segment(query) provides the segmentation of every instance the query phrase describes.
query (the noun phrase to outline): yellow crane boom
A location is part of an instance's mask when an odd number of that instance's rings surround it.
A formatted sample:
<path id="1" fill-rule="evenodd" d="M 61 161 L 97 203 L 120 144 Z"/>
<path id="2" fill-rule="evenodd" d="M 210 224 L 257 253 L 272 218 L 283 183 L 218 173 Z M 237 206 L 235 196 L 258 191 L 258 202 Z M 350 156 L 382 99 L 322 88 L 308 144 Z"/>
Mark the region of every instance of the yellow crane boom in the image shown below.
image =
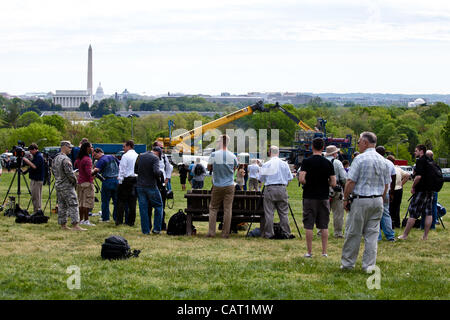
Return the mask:
<path id="1" fill-rule="evenodd" d="M 164 148 L 171 149 L 177 146 L 177 151 L 181 152 L 185 149 L 193 151 L 193 147 L 190 146 L 185 143 L 186 140 L 193 141 L 196 135 L 204 134 L 205 132 L 209 131 L 236 120 L 243 117 L 251 114 L 256 111 L 265 111 L 264 106 L 262 101 L 260 101 L 255 104 L 251 106 L 246 107 L 224 116 L 220 118 L 207 123 L 201 126 L 179 135 L 168 138 L 158 138 L 157 140 L 163 142 Z"/>

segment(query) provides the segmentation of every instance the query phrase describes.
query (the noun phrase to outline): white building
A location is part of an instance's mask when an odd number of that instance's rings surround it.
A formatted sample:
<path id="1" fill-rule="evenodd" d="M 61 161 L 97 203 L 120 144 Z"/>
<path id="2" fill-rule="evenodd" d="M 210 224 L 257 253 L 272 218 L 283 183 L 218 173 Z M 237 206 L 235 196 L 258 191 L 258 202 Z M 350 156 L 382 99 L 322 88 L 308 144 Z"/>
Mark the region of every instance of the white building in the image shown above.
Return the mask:
<path id="1" fill-rule="evenodd" d="M 78 108 L 81 103 L 86 102 L 90 105 L 92 104 L 92 97 L 89 95 L 87 90 L 56 90 L 56 93 L 53 95 L 52 100 L 54 104 L 58 104 L 65 108 Z"/>

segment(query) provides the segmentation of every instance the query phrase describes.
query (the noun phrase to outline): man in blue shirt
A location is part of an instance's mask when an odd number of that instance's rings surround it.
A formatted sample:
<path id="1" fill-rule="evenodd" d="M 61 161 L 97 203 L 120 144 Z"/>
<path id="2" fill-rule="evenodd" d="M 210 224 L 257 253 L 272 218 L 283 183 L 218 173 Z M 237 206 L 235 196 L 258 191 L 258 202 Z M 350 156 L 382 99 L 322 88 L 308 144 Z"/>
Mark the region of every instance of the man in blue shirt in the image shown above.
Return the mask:
<path id="1" fill-rule="evenodd" d="M 44 179 L 45 171 L 45 164 L 43 156 L 41 152 L 39 152 L 37 144 L 33 143 L 27 148 L 33 156 L 33 158 L 31 161 L 25 157 L 23 159 L 25 163 L 29 166 L 30 189 L 32 200 L 34 212 L 35 212 L 41 209 L 42 197 L 42 188 Z"/>
<path id="2" fill-rule="evenodd" d="M 228 238 L 230 233 L 232 213 L 232 207 L 234 196 L 235 187 L 234 184 L 234 172 L 238 165 L 237 157 L 227 149 L 230 139 L 226 134 L 219 137 L 218 147 L 218 151 L 212 152 L 208 161 L 208 169 L 212 174 L 212 184 L 213 184 L 209 209 L 209 229 L 207 237 L 215 237 L 217 217 L 217 213 L 223 203 L 224 213 L 223 219 L 222 238 Z"/>
<path id="3" fill-rule="evenodd" d="M 93 175 L 100 173 L 103 177 L 105 179 L 102 183 L 101 192 L 101 198 L 102 218 L 102 222 L 109 222 L 110 218 L 110 207 L 109 209 L 110 200 L 112 199 L 114 208 L 113 211 L 113 219 L 116 220 L 116 216 L 117 194 L 118 184 L 119 162 L 114 156 L 110 155 L 105 155 L 101 148 L 96 148 L 93 153 L 93 157 L 97 160 L 95 166 L 93 170 Z"/>

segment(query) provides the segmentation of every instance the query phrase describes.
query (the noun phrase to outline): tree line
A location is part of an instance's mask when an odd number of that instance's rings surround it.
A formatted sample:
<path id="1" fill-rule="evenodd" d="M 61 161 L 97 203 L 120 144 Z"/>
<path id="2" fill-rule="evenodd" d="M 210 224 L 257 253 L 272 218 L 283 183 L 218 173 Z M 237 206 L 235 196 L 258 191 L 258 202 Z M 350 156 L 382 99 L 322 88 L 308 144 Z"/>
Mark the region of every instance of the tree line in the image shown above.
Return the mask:
<path id="1" fill-rule="evenodd" d="M 74 119 L 69 120 L 56 115 L 40 117 L 40 109 L 30 111 L 29 107 L 49 107 L 41 102 L 25 102 L 16 98 L 9 100 L 0 97 L 0 103 L 3 107 L 0 111 L 0 148 L 4 150 L 16 145 L 19 139 L 28 144 L 39 141 L 40 147 L 58 145 L 60 140 L 67 139 L 76 145 L 84 136 L 95 143 L 120 143 L 131 138 L 137 143 L 150 144 L 158 137 L 167 137 L 169 133 L 168 120 L 175 122 L 175 129 L 193 130 L 195 120 L 206 123 L 220 116 L 204 117 L 195 111 L 206 111 L 207 105 L 194 111 L 197 104 L 204 104 L 204 98 L 195 99 L 187 96 L 180 99 L 185 103 L 178 106 L 180 113 L 169 116 L 158 114 L 133 119 L 115 116 L 112 111 L 122 107 L 113 99 L 105 99 L 88 109 L 92 114 L 100 108 L 108 113 L 86 124 Z M 439 102 L 431 105 L 412 108 L 376 106 L 367 107 L 359 106 L 342 107 L 314 102 L 313 104 L 301 106 L 283 105 L 284 108 L 312 127 L 316 126 L 317 118 L 321 117 L 327 120 L 327 135 L 343 139 L 348 133 L 353 136 L 355 142 L 362 131 L 373 131 L 378 136 L 378 145 L 383 145 L 398 158 L 413 162 L 414 147 L 421 142 L 434 151 L 435 157 L 450 159 L 450 130 L 449 105 Z M 250 129 L 279 129 L 280 146 L 292 146 L 295 133 L 300 127 L 279 110 L 265 113 L 255 113 L 218 128 L 223 131 L 228 128 L 245 130 Z M 157 105 L 160 111 L 165 111 L 160 103 L 175 106 L 178 98 L 151 101 L 153 106 Z M 130 101 L 133 109 L 141 106 L 138 101 Z M 231 112 L 239 108 L 228 106 L 227 111 Z M 204 142 L 205 146 L 211 142 Z"/>

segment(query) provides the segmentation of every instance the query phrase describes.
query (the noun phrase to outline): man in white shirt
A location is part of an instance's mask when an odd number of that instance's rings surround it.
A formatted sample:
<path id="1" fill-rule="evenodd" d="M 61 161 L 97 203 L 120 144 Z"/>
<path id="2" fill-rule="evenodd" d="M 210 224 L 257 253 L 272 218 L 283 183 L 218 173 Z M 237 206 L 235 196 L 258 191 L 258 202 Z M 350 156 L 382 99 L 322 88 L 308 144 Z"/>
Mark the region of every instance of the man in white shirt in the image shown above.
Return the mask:
<path id="1" fill-rule="evenodd" d="M 291 234 L 288 215 L 289 211 L 288 197 L 288 193 L 286 188 L 288 184 L 293 178 L 289 165 L 278 157 L 279 153 L 279 148 L 276 146 L 270 146 L 270 160 L 263 165 L 260 172 L 260 178 L 264 185 L 264 198 L 263 205 L 265 213 L 264 218 L 261 222 L 262 237 L 269 238 L 269 239 L 274 237 L 274 225 L 273 227 L 274 213 L 275 209 L 277 210 L 280 220 L 280 225 L 284 237 L 289 238 Z"/>
<path id="2" fill-rule="evenodd" d="M 258 164 L 256 159 L 251 159 L 251 163 L 248 167 L 249 181 L 249 191 L 259 191 L 259 190 L 260 168 Z"/>
<path id="3" fill-rule="evenodd" d="M 125 217 L 125 223 L 130 226 L 133 226 L 135 222 L 136 212 L 136 205 L 137 197 L 135 187 L 137 180 L 136 175 L 134 172 L 135 163 L 138 156 L 134 149 L 134 140 L 130 140 L 125 142 L 123 146 L 124 153 L 119 164 L 118 183 L 119 183 L 118 190 L 117 213 L 116 225 L 123 224 L 123 221 L 125 209 L 125 205 L 127 203 L 128 213 Z"/>

